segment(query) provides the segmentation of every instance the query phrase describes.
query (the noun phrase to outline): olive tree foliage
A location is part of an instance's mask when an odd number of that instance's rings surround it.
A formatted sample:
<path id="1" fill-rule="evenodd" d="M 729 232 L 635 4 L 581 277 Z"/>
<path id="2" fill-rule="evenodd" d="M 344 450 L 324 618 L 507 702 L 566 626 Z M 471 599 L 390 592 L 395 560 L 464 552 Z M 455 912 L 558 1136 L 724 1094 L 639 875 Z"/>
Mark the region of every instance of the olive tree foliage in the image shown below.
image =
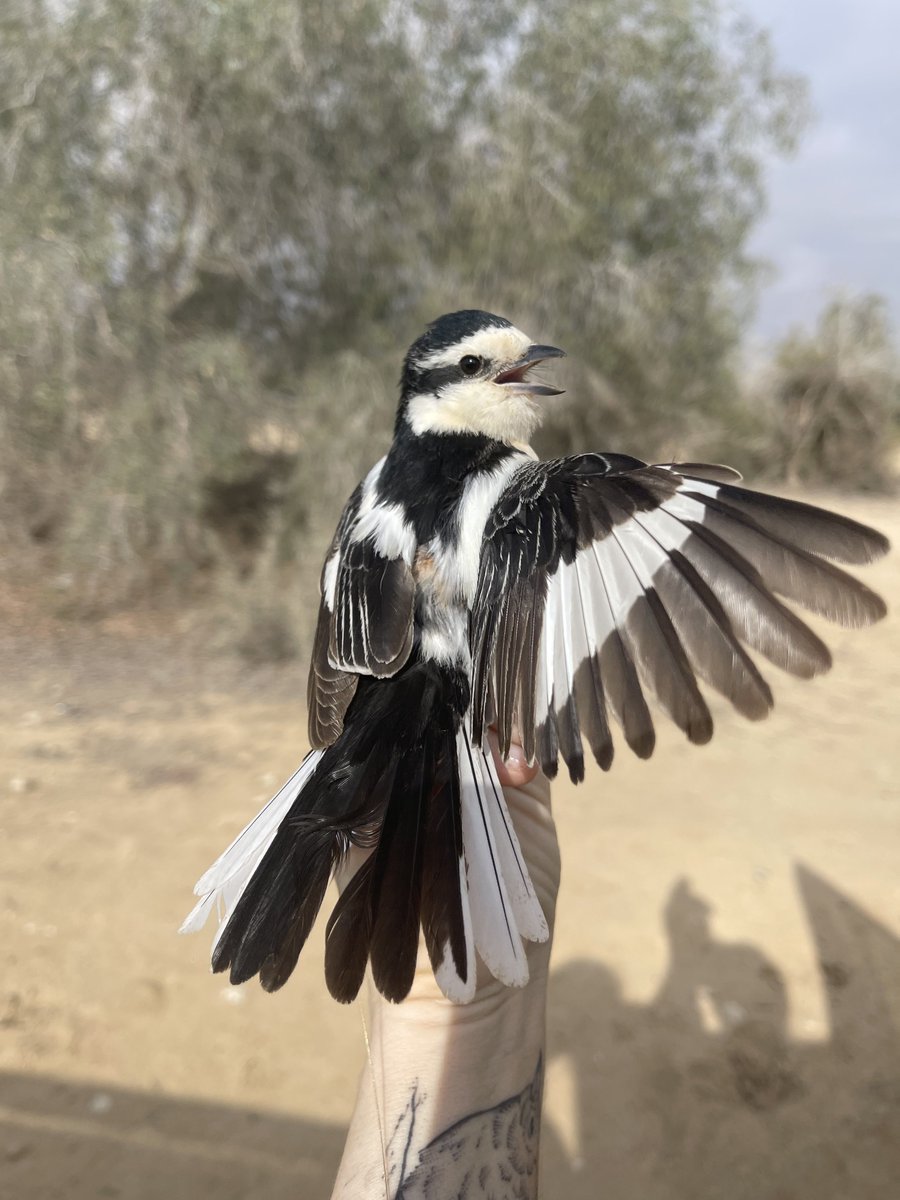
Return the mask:
<path id="1" fill-rule="evenodd" d="M 561 402 L 551 428 L 550 448 L 568 450 L 619 443 L 640 456 L 698 449 L 738 418 L 732 354 L 751 306 L 758 265 L 747 257 L 746 239 L 763 206 L 763 152 L 790 152 L 807 116 L 803 82 L 776 69 L 768 36 L 716 0 L 543 0 L 521 46 L 480 147 L 483 188 L 463 196 L 483 283 L 502 305 L 527 311 L 530 325 L 552 332 L 576 359 L 570 399 Z M 511 213 L 515 219 L 497 223 L 485 218 L 491 211 Z M 465 278 L 467 263 L 461 256 L 458 276 Z"/>
<path id="2" fill-rule="evenodd" d="M 291 560 L 309 537 L 319 538 L 355 479 L 386 445 L 401 353 L 425 320 L 454 307 L 491 306 L 572 353 L 571 390 L 552 425 L 553 446 L 613 444 L 652 454 L 692 440 L 732 392 L 731 361 L 754 269 L 745 256 L 745 239 L 761 204 L 760 157 L 765 148 L 788 149 L 802 119 L 802 88 L 774 67 L 768 40 L 717 0 L 225 0 L 7 0 L 0 11 L 0 497 L 6 540 L 42 539 L 71 568 L 86 594 L 113 600 L 158 579 L 191 578 L 224 558 L 249 574 L 262 544 L 272 560 Z"/>
<path id="3" fill-rule="evenodd" d="M 244 471 L 258 429 L 295 421 L 300 465 L 321 477 L 326 447 L 344 493 L 359 463 L 344 471 L 345 441 L 366 404 L 376 408 L 349 457 L 371 453 L 371 429 L 390 412 L 378 358 L 404 313 L 414 310 L 419 284 L 417 232 L 447 185 L 460 117 L 474 105 L 491 39 L 504 35 L 501 3 L 480 39 L 473 3 L 403 6 L 376 0 L 209 0 L 187 5 L 177 0 L 83 0 L 66 4 L 17 0 L 0 16 L 2 176 L 4 495 L 33 533 L 57 524 L 94 581 L 139 581 L 147 569 L 180 570 L 204 563 L 216 547 L 202 521 L 209 476 Z M 359 355 L 361 346 L 375 360 L 367 381 L 340 357 Z M 453 88 L 424 52 L 423 39 L 432 58 L 458 57 Z M 332 499 L 327 477 L 297 493 Z M 52 483 L 39 468 L 48 456 L 61 467 Z M 359 386 L 346 397 L 338 389 L 350 370 Z M 307 372 L 320 390 L 310 397 Z"/>

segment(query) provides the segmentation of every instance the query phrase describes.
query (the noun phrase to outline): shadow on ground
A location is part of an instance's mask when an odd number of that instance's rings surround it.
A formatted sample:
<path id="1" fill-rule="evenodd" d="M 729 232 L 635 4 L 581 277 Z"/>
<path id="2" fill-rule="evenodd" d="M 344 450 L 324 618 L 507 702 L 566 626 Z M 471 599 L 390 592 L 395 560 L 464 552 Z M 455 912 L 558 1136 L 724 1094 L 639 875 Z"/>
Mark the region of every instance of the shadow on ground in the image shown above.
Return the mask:
<path id="1" fill-rule="evenodd" d="M 568 997 L 565 1027 L 551 1019 L 549 1050 L 551 1066 L 565 1060 L 575 1091 L 575 1144 L 567 1152 L 550 1119 L 544 1132 L 544 1200 L 883 1200 L 897 1193 L 900 1176 L 900 941 L 817 874 L 801 866 L 796 879 L 815 942 L 830 1021 L 828 1039 L 801 1043 L 787 1037 L 788 998 L 781 974 L 756 946 L 717 941 L 710 932 L 710 905 L 684 880 L 673 886 L 664 911 L 671 952 L 669 968 L 651 1005 L 628 1004 L 613 973 L 597 962 L 573 962 L 554 973 L 553 990 Z M 20 1200 L 194 1200 L 199 1197 L 326 1200 L 345 1136 L 339 1126 L 48 1078 L 0 1074 L 0 1194 Z"/>
<path id="2" fill-rule="evenodd" d="M 900 942 L 879 923 L 810 869 L 797 867 L 797 886 L 812 935 L 827 1004 L 829 1031 L 825 1040 L 792 1041 L 787 1034 L 788 998 L 782 975 L 760 950 L 752 945 L 717 941 L 710 930 L 711 906 L 683 880 L 673 886 L 664 913 L 670 952 L 669 966 L 653 1003 L 640 1007 L 623 1000 L 616 976 L 595 961 L 572 963 L 555 972 L 552 987 L 578 999 L 564 1028 L 554 1021 L 551 995 L 550 1063 L 566 1058 L 575 1089 L 576 1151 L 567 1153 L 551 1128 L 543 1148 L 547 1200 L 846 1200 L 883 1200 L 900 1194 Z"/>
<path id="3" fill-rule="evenodd" d="M 194 1200 L 204 1197 L 231 1200 L 258 1197 L 267 1200 L 312 1200 L 328 1197 L 342 1149 L 345 1130 L 338 1126 L 103 1086 L 88 1086 L 33 1076 L 0 1074 L 0 1196 L 14 1200 Z"/>

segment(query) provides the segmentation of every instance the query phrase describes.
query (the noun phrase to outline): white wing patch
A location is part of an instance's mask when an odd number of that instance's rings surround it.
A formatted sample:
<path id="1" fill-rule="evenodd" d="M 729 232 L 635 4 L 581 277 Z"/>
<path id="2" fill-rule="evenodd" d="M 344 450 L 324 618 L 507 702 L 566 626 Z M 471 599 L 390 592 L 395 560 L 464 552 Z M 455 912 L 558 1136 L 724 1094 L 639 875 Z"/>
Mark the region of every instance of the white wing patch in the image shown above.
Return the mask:
<path id="1" fill-rule="evenodd" d="M 399 505 L 393 504 L 377 503 L 359 516 L 351 531 L 350 539 L 354 542 L 360 542 L 371 536 L 376 552 L 382 557 L 388 559 L 402 558 L 408 565 L 412 565 L 417 545 L 414 527 L 405 519 L 404 509 Z"/>
<path id="2" fill-rule="evenodd" d="M 595 656 L 617 628 L 631 649 L 636 666 L 642 667 L 641 647 L 628 636 L 629 615 L 652 585 L 653 571 L 667 563 L 671 552 L 680 548 L 691 532 L 661 510 L 651 514 L 641 514 L 616 527 L 610 535 L 577 552 L 573 563 L 561 563 L 548 582 L 540 656 L 539 687 L 536 692 L 539 724 L 550 708 L 563 709 L 573 687 L 575 669 L 584 659 Z M 653 534 L 664 531 L 664 548 Z"/>
<path id="3" fill-rule="evenodd" d="M 322 596 L 329 611 L 333 612 L 335 607 L 336 591 L 340 558 L 340 551 L 339 549 L 331 555 L 326 564 L 323 575 Z"/>

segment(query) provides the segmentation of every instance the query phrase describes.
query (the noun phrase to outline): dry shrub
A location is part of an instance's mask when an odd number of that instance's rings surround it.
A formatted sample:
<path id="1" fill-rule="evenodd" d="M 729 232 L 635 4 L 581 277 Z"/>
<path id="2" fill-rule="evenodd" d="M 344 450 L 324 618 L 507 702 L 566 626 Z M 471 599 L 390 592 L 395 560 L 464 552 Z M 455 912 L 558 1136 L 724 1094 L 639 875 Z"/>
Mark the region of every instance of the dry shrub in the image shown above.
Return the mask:
<path id="1" fill-rule="evenodd" d="M 300 648 L 295 619 L 286 605 L 280 604 L 277 599 L 267 598 L 260 607 L 251 607 L 245 614 L 244 628 L 237 639 L 235 647 L 240 656 L 252 665 L 263 665 L 288 661 L 298 657 Z"/>
<path id="2" fill-rule="evenodd" d="M 889 486 L 892 478 L 892 456 L 900 411 L 900 376 L 885 303 L 880 297 L 870 295 L 834 301 L 825 309 L 813 334 L 795 331 L 779 346 L 766 384 L 770 399 L 764 409 L 768 427 L 768 455 L 772 470 L 792 484 L 824 484 L 875 490 Z"/>
<path id="3" fill-rule="evenodd" d="M 210 597 L 216 624 L 211 636 L 220 650 L 235 651 L 253 665 L 291 660 L 309 645 L 317 614 L 319 576 L 326 551 L 343 506 L 356 484 L 387 448 L 396 396 L 393 356 L 364 356 L 351 351 L 336 355 L 330 366 L 311 367 L 298 382 L 298 394 L 287 399 L 278 417 L 272 416 L 252 429 L 249 449 L 243 460 L 251 470 L 228 485 L 218 482 L 212 490 L 218 505 L 205 511 L 214 524 L 219 557 Z M 234 507 L 223 512 L 222 498 L 232 499 Z"/>

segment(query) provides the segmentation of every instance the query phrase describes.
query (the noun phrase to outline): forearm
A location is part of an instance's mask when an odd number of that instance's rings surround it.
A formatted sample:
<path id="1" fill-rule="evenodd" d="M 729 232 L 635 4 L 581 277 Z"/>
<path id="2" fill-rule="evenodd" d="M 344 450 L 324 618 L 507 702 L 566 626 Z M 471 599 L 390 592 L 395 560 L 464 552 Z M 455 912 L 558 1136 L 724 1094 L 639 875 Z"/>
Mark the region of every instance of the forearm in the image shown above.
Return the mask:
<path id="1" fill-rule="evenodd" d="M 468 1200 L 505 1196 L 534 1200 L 537 1195 L 537 1170 L 544 1054 L 546 997 L 550 944 L 529 946 L 529 983 L 522 989 L 505 988 L 485 972 L 475 1000 L 464 1006 L 451 1005 L 437 990 L 426 955 L 421 951 L 416 983 L 407 1001 L 392 1006 L 370 989 L 369 1060 L 364 1072 L 332 1200 L 368 1200 L 381 1195 L 397 1200 L 428 1196 L 464 1197 Z M 540 780 L 517 792 L 507 791 L 521 833 L 531 824 L 552 833 L 545 781 Z M 554 838 L 536 838 L 543 849 L 530 863 L 532 877 L 545 905 L 551 905 L 559 866 Z"/>

